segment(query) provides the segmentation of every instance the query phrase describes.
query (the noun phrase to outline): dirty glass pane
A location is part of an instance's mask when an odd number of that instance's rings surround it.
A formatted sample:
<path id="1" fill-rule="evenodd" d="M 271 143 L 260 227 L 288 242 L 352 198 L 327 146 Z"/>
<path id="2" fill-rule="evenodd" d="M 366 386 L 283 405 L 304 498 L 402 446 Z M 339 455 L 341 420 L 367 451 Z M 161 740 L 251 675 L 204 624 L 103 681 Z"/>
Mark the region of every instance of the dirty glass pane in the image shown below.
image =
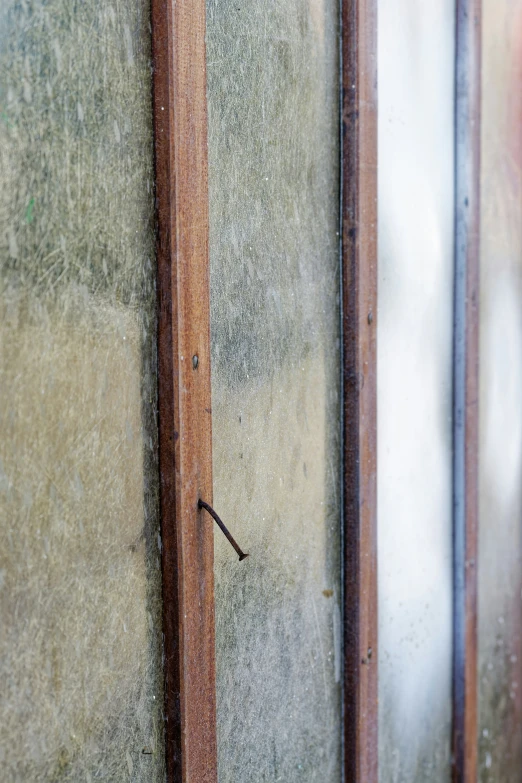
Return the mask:
<path id="1" fill-rule="evenodd" d="M 455 0 L 431 3 L 414 0 L 379 0 L 378 66 L 379 70 L 379 249 L 378 436 L 379 676 L 380 779 L 389 783 L 408 781 L 442 781 L 450 779 L 451 672 L 452 660 L 452 379 L 454 80 Z"/>
<path id="2" fill-rule="evenodd" d="M 340 781 L 340 634 L 339 405 L 338 114 L 338 8 L 336 0 L 250 0 L 234 4 L 207 0 L 207 39 L 209 130 L 211 301 L 214 505 L 250 557 L 241 564 L 221 532 L 215 532 L 219 774 L 220 783 L 244 781 Z"/>
<path id="3" fill-rule="evenodd" d="M 522 781 L 522 369 L 522 0 L 485 0 L 483 8 L 482 179 L 480 357 L 480 505 L 479 530 L 479 779 L 483 783 Z"/>
<path id="4" fill-rule="evenodd" d="M 0 703 L 0 776 L 4 781 L 155 781 L 164 780 L 161 717 L 161 627 L 158 531 L 158 473 L 156 460 L 155 305 L 149 8 L 147 1 L 3 0 L 0 6 L 0 673 L 2 688 Z"/>

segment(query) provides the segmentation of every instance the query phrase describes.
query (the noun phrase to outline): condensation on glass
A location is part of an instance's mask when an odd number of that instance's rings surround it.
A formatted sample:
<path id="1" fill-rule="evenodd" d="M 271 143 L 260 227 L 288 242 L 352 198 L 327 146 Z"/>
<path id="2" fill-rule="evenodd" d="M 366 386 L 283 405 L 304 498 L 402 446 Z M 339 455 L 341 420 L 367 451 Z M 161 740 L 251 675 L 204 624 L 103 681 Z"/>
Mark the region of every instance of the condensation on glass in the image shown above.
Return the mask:
<path id="1" fill-rule="evenodd" d="M 483 10 L 481 224 L 480 383 L 480 505 L 479 528 L 479 778 L 482 783 L 522 780 L 522 365 L 522 2 L 518 0 L 483 0 Z"/>
<path id="2" fill-rule="evenodd" d="M 450 780 L 450 764 L 452 649 L 452 371 L 454 118 L 455 0 L 430 3 L 413 0 L 379 0 L 378 66 L 379 70 L 379 245 L 378 438 L 379 670 L 379 753 L 380 779 L 388 782 Z"/>
<path id="3" fill-rule="evenodd" d="M 149 8 L 146 0 L 114 0 L 106 3 L 59 0 L 3 0 L 0 11 L 0 682 L 0 757 L 1 778 L 7 781 L 163 781 L 161 627 L 156 410 L 154 227 Z"/>
<path id="4" fill-rule="evenodd" d="M 215 535 L 219 782 L 340 780 L 340 509 L 339 290 L 338 7 L 335 0 L 290 0 L 280 3 L 255 0 L 233 4 L 207 0 L 207 52 L 209 124 L 210 233 L 214 505 L 250 557 L 241 564 L 219 530 Z"/>

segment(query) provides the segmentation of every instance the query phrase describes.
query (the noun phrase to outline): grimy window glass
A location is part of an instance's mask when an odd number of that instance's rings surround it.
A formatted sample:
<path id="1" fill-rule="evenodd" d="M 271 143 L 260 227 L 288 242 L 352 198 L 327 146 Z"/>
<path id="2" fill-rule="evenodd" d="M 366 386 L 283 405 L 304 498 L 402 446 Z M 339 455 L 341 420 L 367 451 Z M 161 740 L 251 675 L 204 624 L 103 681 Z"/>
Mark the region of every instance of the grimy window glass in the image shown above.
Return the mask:
<path id="1" fill-rule="evenodd" d="M 154 208 L 149 7 L 146 0 L 85 1 L 67 0 L 4 0 L 0 7 L 0 676 L 2 682 L 0 756 L 3 781 L 163 781 L 161 627 L 156 409 Z"/>
<path id="2" fill-rule="evenodd" d="M 378 60 L 379 80 L 379 204 L 378 436 L 379 673 L 380 779 L 389 783 L 423 780 L 440 782 L 450 779 L 451 694 L 452 672 L 452 343 L 453 301 L 455 0 L 431 3 L 414 0 L 379 0 Z"/>
<path id="3" fill-rule="evenodd" d="M 234 4 L 207 0 L 207 68 L 208 78 L 213 458 L 215 507 L 250 558 L 240 563 L 220 531 L 215 534 L 218 750 L 219 782 L 340 780 L 340 679 L 340 444 L 339 281 L 338 6 L 336 0 L 250 0 Z"/>
<path id="4" fill-rule="evenodd" d="M 480 782 L 520 780 L 522 766 L 522 331 L 522 2 L 510 0 L 485 0 L 483 5 L 481 229 L 480 372 L 480 499 L 478 567 L 479 599 L 479 624 L 478 641 Z"/>

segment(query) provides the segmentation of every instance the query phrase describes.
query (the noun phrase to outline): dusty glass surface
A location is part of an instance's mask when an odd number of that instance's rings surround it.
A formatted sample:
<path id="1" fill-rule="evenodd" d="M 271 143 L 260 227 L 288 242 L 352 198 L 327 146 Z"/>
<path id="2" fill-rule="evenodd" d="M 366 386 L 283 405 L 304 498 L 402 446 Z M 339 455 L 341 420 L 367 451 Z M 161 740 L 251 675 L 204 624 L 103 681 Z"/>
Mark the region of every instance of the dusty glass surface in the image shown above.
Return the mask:
<path id="1" fill-rule="evenodd" d="M 479 531 L 479 778 L 482 783 L 522 781 L 522 391 L 522 2 L 518 0 L 484 0 L 483 12 L 482 179 L 480 346 L 480 504 Z"/>
<path id="2" fill-rule="evenodd" d="M 379 0 L 378 66 L 379 70 L 379 245 L 378 430 L 379 683 L 380 779 L 389 782 L 450 780 L 450 752 L 452 637 L 452 381 L 454 84 L 454 0 L 431 3 L 414 0 Z"/>
<path id="3" fill-rule="evenodd" d="M 214 505 L 250 557 L 241 564 L 221 532 L 215 532 L 219 783 L 340 780 L 340 636 L 339 405 L 338 116 L 338 8 L 335 0 L 286 0 L 282 3 L 256 0 L 233 4 L 208 0 L 207 39 L 209 124 L 211 299 Z"/>
<path id="4" fill-rule="evenodd" d="M 160 573 L 158 527 L 158 473 L 156 461 L 155 303 L 149 7 L 145 0 L 115 0 L 111 3 L 52 0 L 3 0 L 0 7 L 0 677 L 3 686 L 0 704 L 0 778 L 6 781 L 163 781 Z"/>

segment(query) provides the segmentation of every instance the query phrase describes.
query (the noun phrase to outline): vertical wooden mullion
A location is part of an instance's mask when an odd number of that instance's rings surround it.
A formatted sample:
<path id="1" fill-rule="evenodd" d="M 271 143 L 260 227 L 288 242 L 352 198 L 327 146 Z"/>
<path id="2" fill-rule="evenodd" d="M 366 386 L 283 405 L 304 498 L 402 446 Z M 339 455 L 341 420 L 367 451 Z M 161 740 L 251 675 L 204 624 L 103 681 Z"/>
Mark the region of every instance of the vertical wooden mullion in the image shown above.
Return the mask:
<path id="1" fill-rule="evenodd" d="M 207 131 L 205 53 L 205 0 L 152 0 L 156 185 L 157 210 L 159 407 L 164 627 L 165 704 L 167 772 L 169 783 L 217 783 L 213 566 L 213 531 L 210 519 L 197 510 L 199 497 L 212 503 L 208 232 Z"/>
<path id="2" fill-rule="evenodd" d="M 480 113 L 481 0 L 457 0 L 456 47 L 455 192 L 455 288 L 454 311 L 454 425 L 453 472 L 454 480 L 453 503 L 454 525 L 454 677 L 453 700 L 453 780 L 457 783 L 476 783 L 478 750 L 477 719 L 477 583 L 478 501 L 478 415 L 479 265 L 479 247 Z"/>
<path id="3" fill-rule="evenodd" d="M 377 444 L 376 376 L 377 279 L 377 0 L 342 0 L 342 206 L 343 327 L 344 547 L 344 778 L 347 783 L 376 783 L 378 776 L 377 602 L 377 497 L 376 476 Z"/>

